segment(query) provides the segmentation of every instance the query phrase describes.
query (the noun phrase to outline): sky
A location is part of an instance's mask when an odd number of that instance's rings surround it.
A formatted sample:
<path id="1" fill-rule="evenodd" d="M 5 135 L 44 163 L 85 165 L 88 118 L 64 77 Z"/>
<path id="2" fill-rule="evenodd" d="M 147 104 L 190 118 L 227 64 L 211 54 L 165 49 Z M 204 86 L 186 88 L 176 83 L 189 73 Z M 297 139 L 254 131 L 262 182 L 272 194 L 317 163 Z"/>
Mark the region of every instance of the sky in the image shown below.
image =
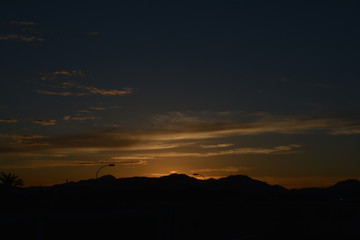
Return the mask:
<path id="1" fill-rule="evenodd" d="M 192 174 L 197 173 L 209 178 L 218 178 L 240 174 L 289 188 L 318 187 L 330 186 L 340 180 L 360 178 L 360 93 L 359 43 L 360 3 L 354 0 L 342 1 L 229 1 L 153 1 L 145 0 L 123 1 L 47 1 L 14 1 L 0 2 L 0 171 L 15 173 L 24 180 L 26 186 L 49 185 L 94 178 L 98 168 L 109 163 L 116 166 L 103 168 L 100 175 L 110 174 L 118 178 L 138 176 L 157 177 L 175 173 Z"/>

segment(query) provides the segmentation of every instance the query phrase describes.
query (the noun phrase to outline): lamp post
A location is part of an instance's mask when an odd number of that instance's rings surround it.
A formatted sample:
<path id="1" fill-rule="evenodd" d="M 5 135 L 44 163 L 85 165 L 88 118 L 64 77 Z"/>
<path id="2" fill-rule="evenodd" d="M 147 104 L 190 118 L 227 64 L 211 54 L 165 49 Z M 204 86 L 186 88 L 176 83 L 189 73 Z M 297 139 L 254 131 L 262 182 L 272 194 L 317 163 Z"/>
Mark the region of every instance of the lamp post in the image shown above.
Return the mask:
<path id="1" fill-rule="evenodd" d="M 96 175 L 96 180 L 98 178 L 98 174 L 101 169 L 107 166 L 111 166 L 112 167 L 116 165 L 114 164 L 107 164 L 102 166 L 97 170 Z"/>
<path id="2" fill-rule="evenodd" d="M 197 173 L 193 173 L 194 176 L 201 176 L 205 179 L 203 180 L 207 180 L 204 175 Z"/>

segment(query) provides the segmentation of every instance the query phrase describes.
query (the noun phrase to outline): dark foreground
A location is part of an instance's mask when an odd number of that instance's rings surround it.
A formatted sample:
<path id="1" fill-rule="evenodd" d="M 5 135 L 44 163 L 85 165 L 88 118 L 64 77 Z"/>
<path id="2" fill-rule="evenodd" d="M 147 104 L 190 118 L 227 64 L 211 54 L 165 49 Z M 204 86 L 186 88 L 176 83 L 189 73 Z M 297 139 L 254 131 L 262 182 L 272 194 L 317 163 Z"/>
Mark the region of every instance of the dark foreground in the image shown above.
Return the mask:
<path id="1" fill-rule="evenodd" d="M 157 239 L 161 240 L 200 239 L 333 239 L 360 239 L 360 205 L 356 182 L 347 183 L 340 189 L 327 189 L 287 190 L 277 186 L 272 186 L 247 178 L 241 177 L 225 183 L 201 181 L 183 176 L 176 175 L 161 180 L 138 178 L 123 180 L 105 178 L 61 185 L 45 188 L 39 188 L 2 190 L 1 195 L 0 229 L 2 239 L 83 239 Z"/>

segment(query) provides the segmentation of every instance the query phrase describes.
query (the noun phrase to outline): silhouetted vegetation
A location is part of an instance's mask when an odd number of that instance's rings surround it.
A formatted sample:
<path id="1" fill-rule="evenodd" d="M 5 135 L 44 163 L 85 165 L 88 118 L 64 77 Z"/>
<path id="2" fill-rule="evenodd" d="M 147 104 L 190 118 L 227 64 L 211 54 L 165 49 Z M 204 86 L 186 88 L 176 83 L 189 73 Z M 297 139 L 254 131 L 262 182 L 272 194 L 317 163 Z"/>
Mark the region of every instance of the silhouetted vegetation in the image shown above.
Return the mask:
<path id="1" fill-rule="evenodd" d="M 24 184 L 23 180 L 16 175 L 12 173 L 9 173 L 7 174 L 3 172 L 0 172 L 0 182 L 2 186 L 9 187 L 16 187 L 23 186 Z"/>

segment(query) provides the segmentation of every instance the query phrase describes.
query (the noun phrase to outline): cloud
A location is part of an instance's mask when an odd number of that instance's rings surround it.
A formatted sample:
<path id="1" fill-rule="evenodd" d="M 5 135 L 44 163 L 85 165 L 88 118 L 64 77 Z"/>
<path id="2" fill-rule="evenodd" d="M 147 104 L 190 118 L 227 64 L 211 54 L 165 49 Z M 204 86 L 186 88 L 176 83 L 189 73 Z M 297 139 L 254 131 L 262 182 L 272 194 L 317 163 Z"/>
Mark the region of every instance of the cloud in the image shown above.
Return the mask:
<path id="1" fill-rule="evenodd" d="M 91 107 L 88 109 L 100 111 L 105 110 L 107 109 L 103 107 Z"/>
<path id="2" fill-rule="evenodd" d="M 34 36 L 28 36 L 17 34 L 5 34 L 7 35 L 2 35 L 0 36 L 0 40 L 16 40 L 26 42 L 43 41 L 45 39 Z"/>
<path id="3" fill-rule="evenodd" d="M 39 135 L 5 135 L 6 137 L 14 139 L 36 139 L 43 138 L 43 136 Z"/>
<path id="4" fill-rule="evenodd" d="M 121 107 L 117 106 L 111 106 L 107 107 L 89 107 L 90 110 L 100 111 L 112 109 L 118 109 Z"/>
<path id="5" fill-rule="evenodd" d="M 15 25 L 30 26 L 38 25 L 38 23 L 31 21 L 16 21 L 12 20 L 12 21 L 6 23 L 8 24 Z"/>
<path id="6" fill-rule="evenodd" d="M 67 120 L 74 120 L 81 121 L 90 120 L 94 120 L 99 119 L 99 117 L 89 116 L 64 116 L 64 118 L 62 119 Z"/>
<path id="7" fill-rule="evenodd" d="M 183 114 L 172 113 L 164 116 L 156 116 L 154 121 L 155 127 L 163 129 L 159 131 L 153 137 L 158 140 L 183 139 L 204 139 L 221 138 L 233 136 L 269 134 L 273 133 L 280 134 L 312 134 L 321 131 L 332 135 L 347 134 L 357 134 L 360 127 L 357 115 L 351 118 L 331 117 L 288 117 L 261 115 L 253 119 L 245 117 L 246 121 L 231 121 L 215 119 L 206 119 L 200 116 L 196 117 L 187 116 Z"/>
<path id="8" fill-rule="evenodd" d="M 61 92 L 49 90 L 36 90 L 35 92 L 42 94 L 50 95 L 67 96 L 83 96 L 87 95 L 96 94 L 110 96 L 115 96 L 117 95 L 122 96 L 130 94 L 133 92 L 133 89 L 128 87 L 121 89 L 105 89 L 76 83 L 78 82 L 76 81 L 85 76 L 83 72 L 79 70 L 74 70 L 70 71 L 64 70 L 60 70 L 62 71 L 57 71 L 49 73 L 42 74 L 41 80 L 50 81 L 52 85 L 45 85 L 44 83 L 40 83 L 40 85 L 53 88 L 65 89 L 68 91 L 61 91 Z"/>
<path id="9" fill-rule="evenodd" d="M 140 165 L 147 164 L 147 161 L 141 160 L 135 160 L 131 161 L 105 161 L 95 162 L 97 161 L 91 162 L 80 162 L 77 164 L 86 165 L 96 165 L 105 164 L 109 164 L 130 165 Z"/>
<path id="10" fill-rule="evenodd" d="M 201 148 L 224 148 L 233 146 L 235 144 L 216 144 L 212 145 L 200 145 Z"/>
<path id="11" fill-rule="evenodd" d="M 34 91 L 40 94 L 50 95 L 65 96 L 84 96 L 89 94 L 87 93 L 82 93 L 66 92 L 55 92 L 51 91 L 37 90 L 38 91 Z"/>
<path id="12" fill-rule="evenodd" d="M 34 35 L 37 33 L 33 28 L 35 25 L 39 25 L 35 22 L 31 21 L 17 21 L 13 20 L 13 21 L 3 23 L 3 24 L 12 25 L 11 28 L 13 32 L 14 33 L 8 33 L 0 35 L 0 41 L 10 41 L 31 42 L 41 42 L 46 40 L 40 37 Z"/>
<path id="13" fill-rule="evenodd" d="M 122 156 L 120 157 L 113 157 L 110 159 L 119 160 L 143 160 L 154 159 L 151 157 L 145 157 L 129 156 Z"/>
<path id="14" fill-rule="evenodd" d="M 140 140 L 129 137 L 123 136 L 118 134 L 114 134 L 110 131 L 104 131 L 102 132 L 90 133 L 84 134 L 70 135 L 53 137 L 47 136 L 42 138 L 42 141 L 48 143 L 48 146 L 25 147 L 9 146 L 0 146 L 0 153 L 34 152 L 54 152 L 64 154 L 89 153 L 95 153 L 101 151 L 106 151 L 119 150 L 124 149 L 131 148 L 137 145 L 139 146 L 148 145 L 148 142 L 145 143 Z M 39 124 L 50 125 L 55 124 L 56 120 L 47 120 L 49 121 L 41 120 L 37 120 Z"/>
<path id="15" fill-rule="evenodd" d="M 55 160 L 50 161 L 48 160 L 29 160 L 25 162 L 18 163 L 14 165 L 3 163 L 0 164 L 0 167 L 4 167 L 4 168 L 8 167 L 15 168 L 29 168 L 50 167 L 61 167 L 82 166 L 87 166 L 102 165 L 107 164 L 124 165 L 142 165 L 147 164 L 147 161 L 141 160 L 135 161 L 137 160 L 131 161 L 81 161 Z M 59 158 L 66 157 L 66 155 L 50 155 L 47 157 L 52 157 Z M 36 156 L 35 154 L 34 157 Z"/>
<path id="16" fill-rule="evenodd" d="M 126 95 L 130 94 L 134 91 L 130 88 L 119 89 L 111 90 L 98 88 L 94 87 L 86 86 L 76 86 L 75 84 L 75 87 L 89 91 L 90 93 L 104 95 L 112 96 L 117 95 L 123 96 Z"/>
<path id="17" fill-rule="evenodd" d="M 48 143 L 43 141 L 42 138 L 44 138 L 44 136 L 38 135 L 8 135 L 8 139 L 10 139 L 10 144 L 18 144 L 30 146 L 46 146 L 50 144 Z"/>
<path id="18" fill-rule="evenodd" d="M 41 80 L 51 81 L 58 80 L 62 80 L 67 79 L 70 77 L 83 77 L 84 75 L 83 71 L 79 70 L 60 70 L 58 71 L 51 72 L 49 73 L 45 73 L 41 74 Z"/>
<path id="19" fill-rule="evenodd" d="M 17 123 L 18 121 L 19 120 L 13 119 L 0 119 L 0 123 Z"/>
<path id="20" fill-rule="evenodd" d="M 67 76 L 83 76 L 83 72 L 79 70 L 73 70 L 71 71 L 64 70 L 60 71 L 56 71 L 50 74 L 55 75 L 60 76 L 58 75 Z"/>
<path id="21" fill-rule="evenodd" d="M 140 155 L 142 154 L 135 154 L 134 156 L 142 157 L 159 158 L 166 158 L 193 157 L 197 158 L 210 157 L 230 155 L 236 155 L 259 154 L 266 154 L 295 153 L 291 151 L 296 148 L 300 148 L 301 145 L 294 144 L 292 145 L 282 146 L 278 146 L 271 148 L 237 148 L 224 151 L 210 152 L 169 152 L 151 153 Z"/>
<path id="22" fill-rule="evenodd" d="M 46 126 L 51 126 L 56 124 L 56 120 L 34 120 L 33 122 L 37 124 L 43 125 Z"/>
<path id="23" fill-rule="evenodd" d="M 331 131 L 331 134 L 334 135 L 347 135 L 356 134 L 360 134 L 360 126 L 345 126 L 343 127 L 339 127 Z"/>
<path id="24" fill-rule="evenodd" d="M 44 136 L 36 135 L 15 135 L 17 134 L 10 135 L 6 134 L 2 134 L 1 136 L 0 134 L 0 140 L 2 140 L 9 143 L 10 144 L 24 144 L 33 145 L 38 144 L 40 143 L 39 139 L 40 139 Z"/>

